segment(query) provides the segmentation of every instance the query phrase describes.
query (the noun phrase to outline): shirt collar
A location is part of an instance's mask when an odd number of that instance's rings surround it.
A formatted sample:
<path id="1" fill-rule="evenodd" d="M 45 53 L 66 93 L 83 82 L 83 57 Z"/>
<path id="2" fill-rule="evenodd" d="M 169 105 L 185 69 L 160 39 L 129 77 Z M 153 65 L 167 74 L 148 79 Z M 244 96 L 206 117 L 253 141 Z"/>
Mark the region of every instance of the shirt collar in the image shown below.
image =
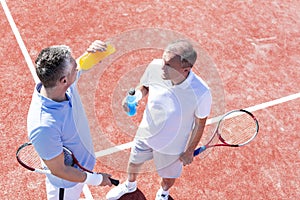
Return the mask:
<path id="1" fill-rule="evenodd" d="M 44 108 L 53 109 L 62 109 L 68 106 L 72 107 L 71 97 L 68 90 L 66 93 L 66 97 L 67 95 L 68 100 L 60 102 L 53 101 L 53 100 L 43 96 L 43 95 L 40 94 L 40 92 L 42 85 L 41 83 L 38 83 L 35 88 L 35 92 L 37 97 L 39 98 L 41 103 Z"/>
<path id="2" fill-rule="evenodd" d="M 180 88 L 182 89 L 185 89 L 190 86 L 191 83 L 194 76 L 194 74 L 192 70 L 190 70 L 190 71 L 187 78 L 181 83 L 177 85 L 174 86 Z"/>

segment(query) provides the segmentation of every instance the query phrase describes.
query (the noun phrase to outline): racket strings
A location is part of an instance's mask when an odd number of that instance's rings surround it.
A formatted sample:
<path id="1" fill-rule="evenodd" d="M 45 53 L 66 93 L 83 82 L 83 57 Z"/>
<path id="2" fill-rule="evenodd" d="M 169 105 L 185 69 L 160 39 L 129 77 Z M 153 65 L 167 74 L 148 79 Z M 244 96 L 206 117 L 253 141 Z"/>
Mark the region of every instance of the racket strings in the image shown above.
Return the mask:
<path id="1" fill-rule="evenodd" d="M 26 145 L 28 146 L 24 146 L 18 153 L 18 157 L 22 163 L 23 162 L 26 165 L 33 168 L 37 169 L 38 168 L 43 168 L 44 170 L 44 167 L 42 167 L 42 163 L 41 159 L 38 154 L 35 150 L 33 145 Z M 73 157 L 71 152 L 65 148 L 64 147 L 63 153 L 64 151 L 64 161 L 65 165 L 69 166 L 73 166 L 74 164 L 74 162 Z"/>
<path id="2" fill-rule="evenodd" d="M 74 162 L 71 152 L 65 148 L 63 149 L 64 157 L 64 162 L 66 166 L 74 166 Z"/>
<path id="3" fill-rule="evenodd" d="M 219 130 L 222 138 L 224 139 L 226 143 L 234 145 L 238 145 L 246 143 L 252 140 L 253 136 L 256 134 L 257 128 L 256 124 L 252 117 L 250 115 L 246 114 L 241 114 L 243 115 L 235 116 L 236 117 L 227 116 L 227 118 L 224 118 L 220 124 Z"/>
<path id="4" fill-rule="evenodd" d="M 21 149 L 18 155 L 18 157 L 21 161 L 22 162 L 26 165 L 33 168 L 38 169 L 38 168 L 41 169 L 41 160 L 39 156 L 32 145 L 30 145 Z"/>

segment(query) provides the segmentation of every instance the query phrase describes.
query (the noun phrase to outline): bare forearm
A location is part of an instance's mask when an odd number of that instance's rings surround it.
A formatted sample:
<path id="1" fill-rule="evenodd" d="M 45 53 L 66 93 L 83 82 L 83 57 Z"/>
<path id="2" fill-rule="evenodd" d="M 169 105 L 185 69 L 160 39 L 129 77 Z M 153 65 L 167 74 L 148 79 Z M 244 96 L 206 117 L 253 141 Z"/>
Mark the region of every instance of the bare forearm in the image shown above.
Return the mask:
<path id="1" fill-rule="evenodd" d="M 66 180 L 74 182 L 84 182 L 86 178 L 86 173 L 79 170 L 71 166 L 66 166 L 64 163 L 64 153 L 61 153 L 60 155 L 50 160 L 44 160 L 44 162 L 48 167 L 53 175 Z"/>
<path id="2" fill-rule="evenodd" d="M 201 139 L 204 131 L 206 120 L 208 118 L 203 118 L 205 119 L 196 119 L 195 125 L 190 138 L 189 141 L 186 151 L 187 152 L 193 152 L 195 150 Z"/>
<path id="3" fill-rule="evenodd" d="M 136 87 L 136 90 L 140 90 L 142 94 L 142 97 L 144 97 L 148 95 L 149 89 L 149 88 L 142 85 L 140 85 Z"/>
<path id="4" fill-rule="evenodd" d="M 83 172 L 75 168 L 69 166 L 65 166 L 62 170 L 55 171 L 53 174 L 63 179 L 73 182 L 82 182 L 86 184 L 90 185 L 99 186 L 97 185 L 103 186 L 107 186 L 105 185 L 111 186 L 112 184 L 111 180 L 109 179 L 111 176 L 110 174 L 102 173 L 95 173 Z"/>
<path id="5" fill-rule="evenodd" d="M 192 163 L 194 157 L 193 153 L 197 146 L 200 141 L 203 134 L 204 128 L 205 128 L 206 118 L 202 119 L 198 118 L 195 119 L 195 124 L 191 134 L 190 138 L 188 142 L 188 145 L 185 151 L 180 156 L 179 160 L 182 161 L 183 165 L 185 166 L 191 163 Z"/>
<path id="6" fill-rule="evenodd" d="M 66 166 L 62 169 L 54 170 L 52 171 L 53 175 L 54 175 L 63 179 L 73 182 L 84 182 L 86 179 L 86 173 L 75 168 L 70 166 Z"/>

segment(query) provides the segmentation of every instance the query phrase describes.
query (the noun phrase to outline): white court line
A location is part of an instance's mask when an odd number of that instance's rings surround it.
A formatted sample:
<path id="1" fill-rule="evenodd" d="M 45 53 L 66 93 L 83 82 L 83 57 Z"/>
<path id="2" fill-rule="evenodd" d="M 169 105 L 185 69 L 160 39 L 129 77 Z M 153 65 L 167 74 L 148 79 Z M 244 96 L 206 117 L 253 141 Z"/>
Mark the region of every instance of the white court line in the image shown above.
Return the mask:
<path id="1" fill-rule="evenodd" d="M 12 30 L 15 36 L 21 50 L 31 73 L 36 84 L 37 83 L 39 82 L 39 79 L 37 75 L 36 74 L 34 65 L 32 61 L 25 45 L 20 34 L 16 25 L 10 12 L 5 0 L 0 0 L 4 11 L 6 16 L 8 20 Z M 93 198 L 88 186 L 84 184 L 83 191 L 85 198 L 85 200 L 92 200 Z"/>
<path id="2" fill-rule="evenodd" d="M 296 93 L 288 96 L 277 99 L 267 102 L 250 107 L 244 109 L 250 112 L 252 112 L 263 109 L 269 107 L 279 104 L 289 101 L 294 100 L 298 98 L 300 98 L 300 93 Z M 125 143 L 121 145 L 116 146 L 111 148 L 96 152 L 96 157 L 99 157 L 109 155 L 117 152 L 123 150 L 130 148 L 133 144 L 133 142 L 128 142 L 130 143 Z M 219 116 L 207 120 L 207 124 L 212 124 L 218 122 L 221 118 L 223 116 Z"/>
<path id="3" fill-rule="evenodd" d="M 95 153 L 96 157 L 101 157 L 103 156 L 112 154 L 126 149 L 131 148 L 131 147 L 133 144 L 133 142 L 128 142 L 130 143 L 124 143 L 124 144 L 112 147 L 111 148 L 100 151 L 99 151 Z"/>
<path id="4" fill-rule="evenodd" d="M 252 112 L 263 109 L 269 107 L 279 104 L 289 101 L 294 100 L 298 98 L 300 98 L 300 92 L 298 93 L 297 93 L 284 97 L 271 101 L 265 103 L 259 104 L 258 105 L 246 108 L 246 110 L 250 111 L 251 112 Z"/>
<path id="5" fill-rule="evenodd" d="M 32 61 L 25 45 L 20 34 L 12 16 L 8 7 L 5 0 L 1 0 L 1 3 L 6 16 L 13 32 L 15 36 L 20 48 L 31 73 L 35 82 L 35 83 L 39 82 L 39 79 L 36 74 L 34 65 Z"/>
<path id="6" fill-rule="evenodd" d="M 35 72 L 35 68 L 30 57 L 22 39 L 18 30 L 12 17 L 5 1 L 6 0 L 0 0 L 5 13 L 13 31 L 21 49 L 29 68 L 35 81 L 35 82 L 39 82 L 39 80 Z M 266 108 L 272 106 L 289 101 L 296 99 L 300 97 L 300 93 L 296 93 L 291 95 L 274 100 L 260 104 L 250 107 L 246 108 L 245 110 L 252 112 Z M 96 156 L 99 157 L 111 154 L 120 151 L 130 148 L 132 146 L 132 142 L 131 142 L 120 145 L 104 150 L 96 152 Z M 218 121 L 222 116 L 219 116 L 214 118 L 210 119 L 207 120 L 207 124 L 212 124 Z"/>

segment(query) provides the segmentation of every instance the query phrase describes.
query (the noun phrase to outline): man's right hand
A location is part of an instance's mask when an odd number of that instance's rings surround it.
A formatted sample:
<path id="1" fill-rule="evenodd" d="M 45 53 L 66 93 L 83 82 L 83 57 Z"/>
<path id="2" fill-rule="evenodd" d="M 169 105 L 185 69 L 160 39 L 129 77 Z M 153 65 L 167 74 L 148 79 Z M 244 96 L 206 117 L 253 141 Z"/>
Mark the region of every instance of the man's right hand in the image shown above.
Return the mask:
<path id="1" fill-rule="evenodd" d="M 124 111 L 127 112 L 129 112 L 129 109 L 126 101 L 126 97 L 125 97 L 122 102 L 122 106 Z"/>
<path id="2" fill-rule="evenodd" d="M 103 173 L 99 173 L 103 176 L 103 179 L 100 185 L 101 186 L 110 186 L 111 188 L 112 185 L 111 180 L 109 178 L 112 176 L 109 174 Z"/>

